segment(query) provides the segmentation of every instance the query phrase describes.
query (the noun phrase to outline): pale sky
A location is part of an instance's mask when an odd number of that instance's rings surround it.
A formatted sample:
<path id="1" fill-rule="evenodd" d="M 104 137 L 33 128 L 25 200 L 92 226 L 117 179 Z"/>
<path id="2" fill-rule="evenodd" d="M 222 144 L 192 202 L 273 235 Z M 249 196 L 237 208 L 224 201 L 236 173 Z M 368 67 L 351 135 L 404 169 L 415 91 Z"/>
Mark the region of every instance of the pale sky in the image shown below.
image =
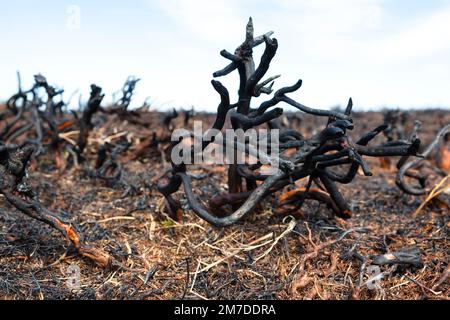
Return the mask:
<path id="1" fill-rule="evenodd" d="M 50 83 L 66 89 L 66 98 L 77 89 L 87 98 L 91 82 L 101 86 L 109 96 L 120 88 L 130 74 L 143 79 L 138 85 L 133 105 L 140 105 L 149 95 L 154 106 L 161 109 L 191 107 L 212 111 L 217 108 L 219 98 L 211 86 L 212 73 L 224 67 L 228 62 L 218 54 L 223 48 L 232 52 L 243 41 L 248 17 L 253 16 L 255 31 L 258 35 L 271 30 L 279 41 L 279 49 L 267 76 L 278 74 L 283 76 L 275 82 L 275 89 L 293 84 L 299 79 L 303 79 L 303 87 L 291 97 L 310 107 L 327 108 L 346 103 L 349 97 L 353 97 L 356 110 L 368 110 L 385 107 L 417 108 L 430 107 L 450 107 L 450 0 L 313 0 L 281 0 L 277 1 L 243 0 L 162 0 L 98 1 L 76 0 L 43 1 L 17 0 L 0 2 L 0 99 L 4 100 L 16 91 L 16 70 L 20 70 L 25 88 L 31 85 L 34 74 L 41 73 L 47 77 Z M 237 88 L 237 73 L 218 79 L 225 84 L 234 98 Z M 255 52 L 257 63 L 264 46 Z"/>

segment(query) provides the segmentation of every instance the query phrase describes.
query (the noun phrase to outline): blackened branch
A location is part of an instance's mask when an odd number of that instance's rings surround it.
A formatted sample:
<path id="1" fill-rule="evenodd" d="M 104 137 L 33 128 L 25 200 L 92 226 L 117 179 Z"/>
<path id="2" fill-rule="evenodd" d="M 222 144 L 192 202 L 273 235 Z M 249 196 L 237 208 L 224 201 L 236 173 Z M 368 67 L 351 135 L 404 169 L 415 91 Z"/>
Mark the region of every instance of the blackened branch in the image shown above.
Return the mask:
<path id="1" fill-rule="evenodd" d="M 231 114 L 230 119 L 233 129 L 252 129 L 267 124 L 270 130 L 282 129 L 282 125 L 275 122 L 283 113 L 283 108 L 272 108 L 283 102 L 303 112 L 319 117 L 328 117 L 328 123 L 316 134 L 307 139 L 295 129 L 284 129 L 279 132 L 279 147 L 276 155 L 255 152 L 248 143 L 241 145 L 236 142 L 231 144 L 235 150 L 240 150 L 259 159 L 257 165 L 230 163 L 228 170 L 228 193 L 213 197 L 209 204 L 209 211 L 194 193 L 191 179 L 185 165 L 172 165 L 167 182 L 158 184 L 158 189 L 165 196 L 167 208 L 172 217 L 177 218 L 181 216 L 181 204 L 172 196 L 183 186 L 190 209 L 201 218 L 216 226 L 227 226 L 237 222 L 253 211 L 262 200 L 301 179 L 308 178 L 308 187 L 281 195 L 280 212 L 289 213 L 300 208 L 305 200 L 310 199 L 326 203 L 335 214 L 343 218 L 350 218 L 353 214 L 350 206 L 339 191 L 338 185 L 353 182 L 360 167 L 366 176 L 373 175 L 364 157 L 382 157 L 397 156 L 401 157 L 398 183 L 402 189 L 406 189 L 402 175 L 414 176 L 406 170 L 417 165 L 421 160 L 406 161 L 411 157 L 418 156 L 420 141 L 415 126 L 409 141 L 390 139 L 386 144 L 370 145 L 371 140 L 387 129 L 386 125 L 380 126 L 362 136 L 355 142 L 347 135 L 357 124 L 352 120 L 353 100 L 350 98 L 344 112 L 316 109 L 308 107 L 294 100 L 286 95 L 300 89 L 302 81 L 297 81 L 294 85 L 281 88 L 268 100 L 260 104 L 258 108 L 251 109 L 251 99 L 263 93 L 271 94 L 276 76 L 263 80 L 278 49 L 277 39 L 271 39 L 272 32 L 255 38 L 252 18 L 250 18 L 246 28 L 245 41 L 232 53 L 222 50 L 221 55 L 232 62 L 223 69 L 214 73 L 214 77 L 227 75 L 237 69 L 239 77 L 238 103 L 231 104 L 228 90 L 218 81 L 212 81 L 213 87 L 221 96 L 213 129 L 222 130 L 229 112 L 237 106 L 237 111 Z M 267 45 L 256 70 L 253 58 L 253 48 L 263 42 Z M 279 164 L 271 174 L 263 174 L 262 169 L 262 162 L 265 158 L 269 164 Z M 446 128 L 422 155 L 427 155 L 449 128 Z M 336 168 L 341 169 L 343 165 L 351 165 L 346 172 L 332 171 Z M 288 149 L 296 149 L 289 157 L 282 153 Z M 226 205 L 231 206 L 232 212 L 223 213 Z M 265 138 L 272 138 L 274 131 L 269 131 Z M 242 189 L 245 179 L 247 190 Z M 291 207 L 287 210 L 281 208 L 286 205 Z M 204 142 L 204 147 L 213 142 Z M 319 188 L 312 188 L 314 182 Z M 226 145 L 227 140 L 221 142 Z"/>

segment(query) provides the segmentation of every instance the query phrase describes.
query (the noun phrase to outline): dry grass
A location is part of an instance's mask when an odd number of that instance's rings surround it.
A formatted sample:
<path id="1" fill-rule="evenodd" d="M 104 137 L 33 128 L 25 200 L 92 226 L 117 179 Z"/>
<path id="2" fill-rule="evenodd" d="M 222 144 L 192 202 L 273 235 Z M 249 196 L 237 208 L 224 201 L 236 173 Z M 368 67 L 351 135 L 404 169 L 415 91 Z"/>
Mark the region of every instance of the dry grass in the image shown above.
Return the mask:
<path id="1" fill-rule="evenodd" d="M 296 221 L 289 218 L 284 219 L 273 214 L 272 198 L 264 202 L 263 209 L 232 227 L 221 229 L 213 228 L 186 209 L 181 224 L 170 220 L 164 212 L 163 197 L 155 190 L 155 183 L 160 179 L 165 167 L 157 152 L 143 161 L 130 161 L 125 164 L 125 178 L 139 186 L 140 194 L 122 198 L 123 190 L 120 186 L 110 187 L 103 182 L 87 177 L 83 169 L 75 168 L 61 174 L 51 170 L 38 170 L 35 162 L 30 179 L 39 192 L 42 202 L 50 208 L 64 213 L 67 218 L 80 225 L 87 239 L 110 253 L 124 266 L 113 270 L 103 270 L 74 254 L 58 233 L 45 226 L 18 213 L 0 199 L 0 297 L 7 299 L 347 299 L 447 299 L 450 292 L 448 277 L 449 230 L 450 226 L 449 208 L 428 204 L 423 206 L 420 215 L 413 216 L 413 212 L 425 201 L 424 197 L 415 198 L 402 194 L 394 183 L 395 173 L 390 169 L 380 169 L 378 160 L 369 160 L 375 177 L 358 176 L 354 182 L 342 188 L 344 195 L 354 207 L 354 217 L 347 221 L 333 218 L 329 210 L 316 202 L 307 202 L 304 219 Z M 417 246 L 420 250 L 424 265 L 422 269 L 381 267 L 386 274 L 377 290 L 369 290 L 364 284 L 370 277 L 367 271 L 361 272 L 361 261 L 355 258 L 355 252 L 367 259 L 368 266 L 372 256 L 400 249 L 407 246 Z M 196 192 L 205 200 L 224 188 L 225 171 L 208 168 L 197 168 L 195 173 L 206 173 L 205 179 L 195 181 Z M 68 267 L 74 263 L 81 268 L 81 291 L 71 292 L 66 285 Z M 111 133 L 103 127 L 90 138 L 91 153 L 101 139 L 123 132 L 127 124 L 113 123 Z M 381 114 L 357 115 L 356 121 L 363 131 L 381 122 Z M 437 131 L 429 114 L 416 114 L 425 121 L 423 126 L 425 140 L 431 140 L 431 135 Z M 131 139 L 139 140 L 139 130 L 131 128 L 127 133 Z M 430 172 L 430 180 L 437 184 L 439 179 Z M 371 119 L 369 123 L 359 120 L 357 116 Z M 309 134 L 315 129 L 306 127 L 304 131 Z M 448 122 L 450 116 L 448 112 L 444 114 Z M 38 168 L 44 168 L 43 159 Z"/>

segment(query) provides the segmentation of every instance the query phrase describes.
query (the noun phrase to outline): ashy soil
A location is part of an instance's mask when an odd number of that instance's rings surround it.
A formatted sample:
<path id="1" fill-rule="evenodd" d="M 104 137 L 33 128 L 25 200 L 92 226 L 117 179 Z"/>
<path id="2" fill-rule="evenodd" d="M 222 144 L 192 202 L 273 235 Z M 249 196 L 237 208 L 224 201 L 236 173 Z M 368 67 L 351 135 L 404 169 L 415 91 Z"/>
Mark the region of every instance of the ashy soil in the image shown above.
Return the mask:
<path id="1" fill-rule="evenodd" d="M 163 114 L 148 111 L 141 119 L 149 122 L 147 127 L 121 120 L 118 116 L 111 116 L 91 133 L 87 150 L 87 163 L 79 166 L 57 167 L 54 154 L 46 154 L 33 161 L 29 175 L 30 184 L 36 189 L 43 204 L 78 226 L 88 242 L 104 249 L 122 265 L 105 271 L 79 255 L 57 231 L 12 209 L 0 195 L 0 298 L 5 299 L 393 299 L 448 299 L 450 291 L 448 279 L 450 211 L 446 201 L 431 201 L 417 215 L 413 215 L 426 196 L 415 197 L 404 194 L 395 184 L 395 160 L 388 166 L 377 159 L 367 159 L 374 176 L 366 177 L 360 172 L 352 183 L 340 186 L 340 190 L 353 207 L 353 217 L 348 220 L 337 219 L 325 205 L 312 201 L 307 202 L 297 220 L 277 215 L 275 209 L 279 193 L 264 201 L 255 213 L 229 228 L 215 228 L 197 217 L 188 209 L 185 201 L 182 221 L 174 222 L 165 212 L 164 199 L 155 187 L 167 170 L 168 155 L 164 148 L 156 149 L 149 147 L 138 153 L 139 145 L 150 137 L 153 131 L 164 134 L 161 124 Z M 119 158 L 123 168 L 123 182 L 112 184 L 91 176 L 87 168 L 95 163 L 98 146 L 108 139 L 112 141 L 125 136 L 134 143 L 131 149 Z M 194 192 L 205 201 L 227 189 L 225 167 L 208 165 L 189 168 L 194 176 Z M 420 137 L 425 145 L 429 143 L 442 125 L 450 122 L 450 111 L 431 110 L 410 113 L 410 118 L 423 121 Z M 382 265 L 377 268 L 372 263 L 375 256 L 403 251 L 406 247 L 418 250 L 422 265 Z M 383 113 L 355 113 L 355 130 L 350 135 L 354 137 L 383 123 Z M 312 135 L 326 120 L 305 116 L 299 129 L 306 136 Z M 70 271 L 75 265 L 81 269 L 80 288 L 72 291 L 70 284 Z M 428 168 L 428 186 L 432 188 L 443 178 Z M 212 115 L 198 114 L 194 119 L 212 123 Z M 377 281 L 366 284 L 367 280 L 380 272 Z M 434 156 L 429 161 L 429 168 L 436 165 Z M 176 197 L 184 199 L 183 192 L 177 192 Z M 304 185 L 307 181 L 298 181 L 297 187 Z"/>

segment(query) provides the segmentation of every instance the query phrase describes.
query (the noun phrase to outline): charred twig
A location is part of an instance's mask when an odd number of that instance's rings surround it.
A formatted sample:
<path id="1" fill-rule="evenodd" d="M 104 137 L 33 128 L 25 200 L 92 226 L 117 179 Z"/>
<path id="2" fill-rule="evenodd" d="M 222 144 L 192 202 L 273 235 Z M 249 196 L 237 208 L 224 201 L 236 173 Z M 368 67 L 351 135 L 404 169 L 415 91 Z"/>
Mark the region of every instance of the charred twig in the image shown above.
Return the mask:
<path id="1" fill-rule="evenodd" d="M 102 93 L 102 88 L 97 86 L 94 83 L 91 87 L 91 92 L 89 100 L 86 107 L 83 111 L 82 116 L 79 122 L 80 132 L 77 143 L 77 151 L 79 158 L 86 147 L 89 133 L 93 126 L 92 122 L 92 118 L 95 113 L 99 110 L 101 102 L 105 96 Z"/>
<path id="2" fill-rule="evenodd" d="M 121 164 L 116 160 L 117 156 L 126 151 L 127 151 L 131 144 L 127 141 L 123 141 L 116 144 L 107 143 L 100 146 L 96 163 L 95 167 L 96 169 L 96 177 L 108 181 L 113 182 L 117 182 L 121 180 L 122 176 L 122 168 Z"/>
<path id="3" fill-rule="evenodd" d="M 178 113 L 175 108 L 172 111 L 167 113 L 164 118 L 163 121 L 163 125 L 168 129 L 166 130 L 172 131 L 173 129 L 173 127 L 171 125 L 172 121 L 177 118 L 179 114 Z"/>
<path id="4" fill-rule="evenodd" d="M 131 101 L 136 85 L 141 79 L 138 79 L 133 76 L 130 76 L 126 81 L 122 89 L 122 95 L 120 99 L 116 102 L 117 109 L 123 112 L 127 111 L 128 108 L 131 102 Z"/>
<path id="5" fill-rule="evenodd" d="M 363 136 L 354 144 L 346 133 L 354 128 L 352 117 L 353 102 L 351 98 L 344 112 L 323 110 L 307 107 L 286 96 L 300 88 L 302 84 L 301 80 L 292 86 L 279 89 L 272 98 L 264 102 L 256 109 L 251 109 L 251 99 L 261 94 L 271 92 L 273 81 L 277 76 L 262 81 L 278 48 L 278 40 L 270 38 L 271 32 L 259 37 L 254 37 L 252 18 L 247 24 L 245 41 L 232 54 L 224 50 L 220 54 L 231 61 L 230 65 L 215 73 L 215 77 L 223 76 L 237 69 L 240 80 L 237 103 L 231 105 L 228 91 L 220 82 L 213 80 L 212 85 L 219 94 L 221 101 L 217 109 L 216 119 L 211 129 L 222 131 L 229 111 L 237 108 L 230 118 L 233 129 L 251 129 L 266 124 L 272 129 L 281 127 L 273 121 L 283 114 L 282 108 L 269 109 L 283 102 L 295 107 L 301 111 L 316 116 L 329 117 L 326 127 L 310 138 L 306 138 L 294 129 L 283 130 L 279 135 L 280 148 L 275 156 L 269 156 L 263 152 L 254 151 L 252 144 L 231 143 L 234 149 L 262 160 L 267 160 L 269 164 L 279 163 L 272 176 L 260 173 L 261 167 L 231 163 L 228 169 L 228 194 L 212 199 L 210 206 L 215 215 L 206 210 L 194 194 L 190 178 L 185 164 L 174 165 L 166 184 L 158 183 L 158 188 L 165 197 L 168 209 L 173 217 L 179 216 L 181 206 L 172 195 L 183 185 L 189 206 L 197 215 L 216 226 L 227 226 L 241 219 L 254 209 L 267 196 L 282 189 L 297 180 L 310 177 L 310 183 L 306 190 L 294 193 L 289 201 L 281 201 L 281 205 L 298 204 L 298 209 L 307 197 L 327 203 L 338 216 L 345 218 L 351 217 L 351 208 L 338 190 L 337 183 L 349 183 L 354 179 L 360 167 L 366 176 L 373 175 L 363 156 L 377 157 L 398 156 L 404 158 L 417 155 L 420 143 L 414 131 L 409 141 L 393 140 L 383 145 L 370 146 L 369 142 L 388 127 L 381 126 Z M 256 68 L 253 58 L 253 48 L 263 42 L 266 47 L 259 64 Z M 350 165 L 348 172 L 343 175 L 330 169 L 346 164 Z M 224 216 L 219 208 L 230 203 L 234 211 Z M 312 180 L 324 190 L 318 191 L 310 191 Z M 295 153 L 289 157 L 280 154 L 289 149 L 295 149 Z M 213 140 L 202 142 L 203 151 Z M 229 140 L 221 142 L 225 145 L 230 145 Z M 266 138 L 273 139 L 270 131 Z M 242 187 L 245 179 L 247 191 Z M 189 137 L 199 138 L 190 133 Z"/>
<path id="6" fill-rule="evenodd" d="M 188 127 L 190 119 L 195 116 L 194 107 L 193 107 L 189 110 L 184 110 L 184 118 L 183 122 L 185 127 Z"/>
<path id="7" fill-rule="evenodd" d="M 26 173 L 32 153 L 36 150 L 31 145 L 27 145 L 12 152 L 9 151 L 7 146 L 0 144 L 0 192 L 10 204 L 26 215 L 43 222 L 58 230 L 70 241 L 81 255 L 90 259 L 100 266 L 105 267 L 109 266 L 113 259 L 108 254 L 101 250 L 90 246 L 84 243 L 81 236 L 71 224 L 63 220 L 61 217 L 42 206 L 33 190 L 28 185 L 26 181 Z"/>
<path id="8" fill-rule="evenodd" d="M 416 247 L 411 248 L 406 248 L 400 251 L 392 252 L 383 255 L 379 255 L 373 258 L 373 264 L 378 265 L 391 265 L 396 264 L 407 265 L 411 265 L 417 268 L 421 268 L 423 265 L 420 255 L 420 250 Z"/>
<path id="9" fill-rule="evenodd" d="M 408 170 L 416 168 L 424 161 L 439 144 L 440 140 L 450 131 L 450 124 L 440 130 L 435 138 L 432 142 L 422 153 L 420 158 L 413 159 L 409 161 L 404 161 L 398 169 L 398 172 L 396 178 L 396 183 L 398 187 L 406 193 L 414 195 L 424 195 L 427 191 L 423 186 L 419 188 L 408 184 L 405 180 Z"/>

